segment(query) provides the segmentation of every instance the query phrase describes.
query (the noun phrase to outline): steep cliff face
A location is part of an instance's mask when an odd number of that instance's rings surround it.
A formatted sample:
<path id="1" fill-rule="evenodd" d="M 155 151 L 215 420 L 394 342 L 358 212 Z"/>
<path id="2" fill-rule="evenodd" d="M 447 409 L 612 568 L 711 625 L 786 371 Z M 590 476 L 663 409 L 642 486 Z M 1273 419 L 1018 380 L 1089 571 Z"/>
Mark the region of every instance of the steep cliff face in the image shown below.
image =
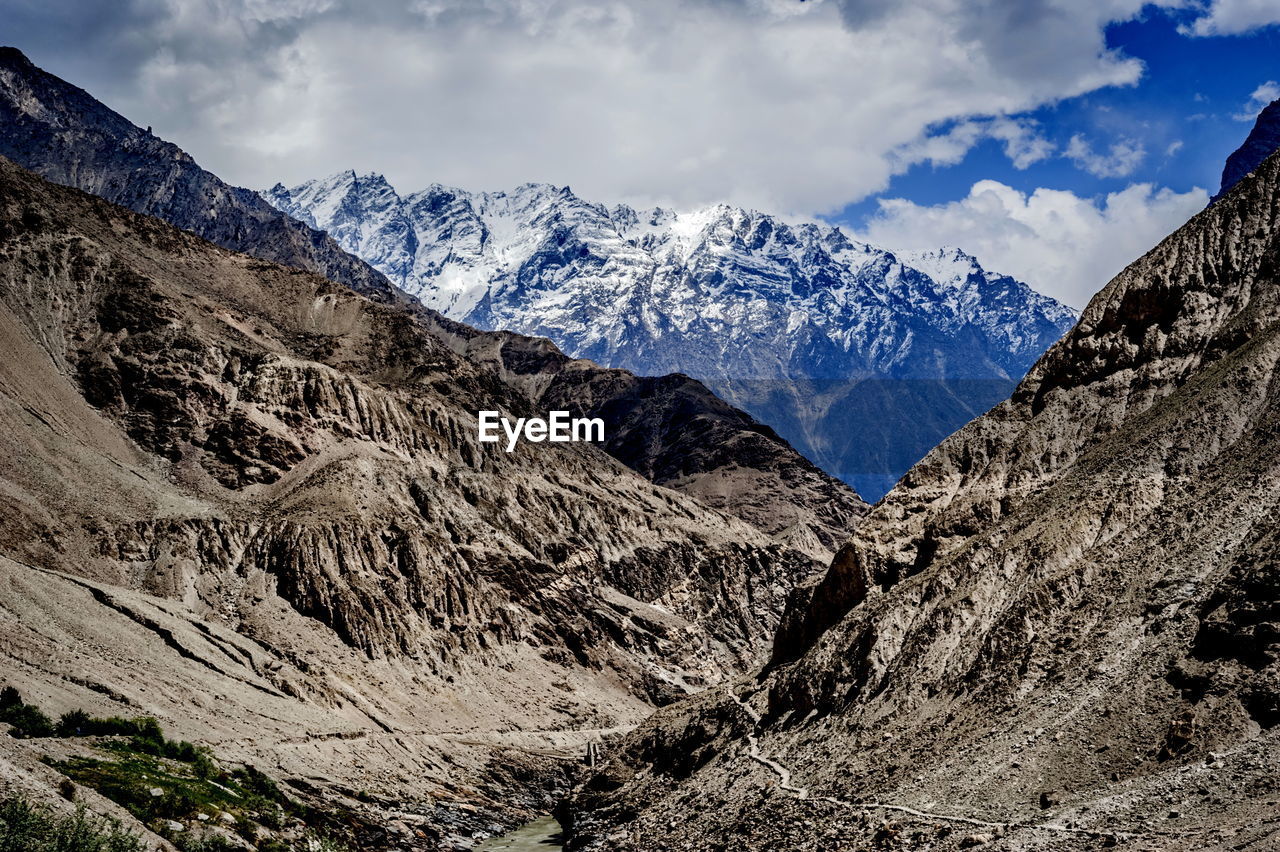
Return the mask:
<path id="1" fill-rule="evenodd" d="M 18 49 L 0 46 L 0 153 L 54 182 L 77 187 L 144 214 L 156 216 L 222 246 L 320 274 L 378 300 L 391 302 L 401 298 L 382 275 L 341 249 L 329 236 L 279 213 L 252 191 L 230 186 L 197 165 L 185 151 L 136 126 L 78 88 L 34 66 Z"/>
<path id="2" fill-rule="evenodd" d="M 508 736 L 527 747 L 564 748 L 598 732 L 636 723 L 650 708 L 758 662 L 791 586 L 817 565 L 747 524 L 642 478 L 591 444 L 523 444 L 513 452 L 474 440 L 478 408 L 531 414 L 530 401 L 490 371 L 456 354 L 409 313 L 371 301 L 323 278 L 227 251 L 165 224 L 49 182 L 0 159 L 0 401 L 4 418 L 0 536 L 6 582 L 0 674 L 59 711 L 80 703 L 105 714 L 156 713 L 179 732 L 227 743 L 232 753 L 348 788 L 499 801 L 513 792 L 491 767 Z M 336 739 L 330 766 L 285 734 L 294 726 Z M 362 756 L 357 740 L 375 734 L 426 742 Z"/>
<path id="3" fill-rule="evenodd" d="M 0 56 L 0 154 L 53 181 L 77 187 L 144 214 L 155 216 L 222 246 L 327 277 L 381 303 L 397 305 L 462 353 L 482 352 L 487 368 L 497 368 L 537 405 L 563 404 L 576 412 L 613 412 L 627 420 L 627 441 L 611 440 L 606 449 L 647 476 L 664 470 L 663 484 L 712 502 L 825 560 L 866 508 L 854 490 L 819 472 L 780 437 L 694 383 L 673 378 L 654 383 L 568 359 L 544 341 L 505 334 L 490 337 L 447 320 L 396 289 L 381 273 L 343 251 L 331 237 L 280 212 L 253 193 L 227 185 L 197 165 L 185 152 L 140 128 L 75 87 L 35 67 L 18 51 L 5 47 Z M 703 461 L 680 468 L 652 464 L 649 456 L 680 457 L 689 446 L 689 420 L 704 424 L 693 431 L 707 437 L 709 428 L 725 450 L 717 454 L 715 467 Z M 547 386 L 571 384 L 560 377 L 571 364 L 576 386 L 590 385 L 591 394 L 547 393 Z M 247 436 L 242 427 L 217 438 L 228 448 Z M 387 357 L 399 361 L 414 355 L 387 350 Z M 436 343 L 429 340 L 422 358 L 430 358 Z M 519 364 L 515 370 L 498 367 L 501 361 Z M 644 393 L 631 392 L 638 384 L 647 387 Z M 533 375 L 535 367 L 548 375 Z"/>
<path id="4" fill-rule="evenodd" d="M 1273 535 L 1280 485 L 1280 157 L 1274 155 L 1217 202 L 1108 284 L 1085 310 L 1077 327 L 1040 360 L 1010 399 L 941 444 L 866 518 L 822 579 L 796 593 L 764 675 L 656 716 L 580 798 L 579 845 L 610 834 L 609 849 L 814 849 L 840 847 L 1067 849 L 1113 845 L 1150 849 L 1271 848 L 1280 832 L 1274 811 L 1280 661 Z M 706 817 L 671 822 L 683 803 L 696 796 Z"/>
<path id="5" fill-rule="evenodd" d="M 1250 133 L 1242 145 L 1228 157 L 1223 171 L 1220 189 L 1215 201 L 1224 195 L 1242 179 L 1257 168 L 1274 152 L 1280 149 L 1280 100 L 1275 100 L 1261 111 Z"/>
<path id="6" fill-rule="evenodd" d="M 876 499 L 909 467 L 945 436 L 1006 397 L 1034 360 L 1072 324 L 1075 312 L 1013 279 L 984 270 L 975 259 L 955 249 L 902 257 L 852 239 L 838 227 L 788 223 L 773 215 L 722 205 L 686 212 L 609 207 L 580 198 L 568 188 L 528 183 L 511 191 L 478 193 L 436 186 L 401 197 L 381 175 L 346 172 L 292 187 L 277 186 L 263 195 L 282 210 L 326 231 L 431 308 L 473 325 L 547 336 L 571 355 L 648 375 L 679 371 L 705 382 L 714 392 L 769 424 L 820 466 Z"/>

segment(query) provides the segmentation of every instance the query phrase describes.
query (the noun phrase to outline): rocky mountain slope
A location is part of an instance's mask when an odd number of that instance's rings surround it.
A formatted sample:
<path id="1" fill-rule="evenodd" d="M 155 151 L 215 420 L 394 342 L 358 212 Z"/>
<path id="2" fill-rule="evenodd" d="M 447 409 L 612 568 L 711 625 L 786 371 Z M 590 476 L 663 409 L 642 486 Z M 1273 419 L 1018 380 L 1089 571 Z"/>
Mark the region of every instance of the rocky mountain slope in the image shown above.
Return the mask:
<path id="1" fill-rule="evenodd" d="M 905 258 L 853 240 L 838 228 L 788 224 L 775 217 L 722 205 L 687 213 L 588 203 L 565 188 L 530 183 L 509 192 L 471 193 L 438 185 L 402 197 L 381 175 L 346 172 L 290 188 L 278 185 L 263 195 L 277 207 L 328 234 L 430 307 L 472 325 L 548 337 L 570 354 L 647 375 L 682 372 L 704 381 L 714 392 L 769 424 L 813 461 L 874 499 L 943 437 L 1005 397 L 1035 359 L 1072 324 L 1074 312 L 1011 278 L 984 271 L 973 258 L 955 250 Z"/>
<path id="2" fill-rule="evenodd" d="M 128 121 L 82 90 L 36 67 L 18 49 L 0 46 L 0 153 L 54 182 L 75 186 L 133 210 L 166 220 L 222 246 L 325 276 L 380 301 L 394 301 L 398 296 L 382 275 L 341 249 L 330 237 L 295 220 L 280 216 L 254 192 L 228 185 L 196 164 L 186 152 Z"/>
<path id="3" fill-rule="evenodd" d="M 1090 303 L 1075 329 L 1046 353 L 1007 401 L 939 445 L 872 511 L 820 580 L 795 593 L 765 672 L 655 715 L 582 790 L 575 803 L 575 849 L 1007 849 L 1264 850 L 1280 843 L 1279 786 L 1274 769 L 1280 759 L 1280 579 L 1275 525 L 1280 499 L 1280 154 L 1274 154 L 1217 202 L 1111 281 Z"/>
<path id="4" fill-rule="evenodd" d="M 107 715 L 156 715 L 181 734 L 330 790 L 368 790 L 425 804 L 518 802 L 507 764 L 537 779 L 548 759 L 519 750 L 563 748 L 644 717 L 652 706 L 752 664 L 775 626 L 787 589 L 815 567 L 808 557 L 779 546 L 754 527 L 644 479 L 591 444 L 525 444 L 512 453 L 475 442 L 475 410 L 490 407 L 531 414 L 531 403 L 490 371 L 457 355 L 410 314 L 369 300 L 327 279 L 241 255 L 78 191 L 52 184 L 0 160 L 0 329 L 7 353 L 0 371 L 4 450 L 0 454 L 0 552 L 6 592 L 0 614 L 0 677 L 59 713 L 76 705 Z M 449 833 L 426 818 L 428 849 Z"/>
<path id="5" fill-rule="evenodd" d="M 509 334 L 489 337 L 449 321 L 395 288 L 381 273 L 343 251 L 332 238 L 281 213 L 252 192 L 229 186 L 194 162 L 184 151 L 136 126 L 82 90 L 33 66 L 18 50 L 3 47 L 0 56 L 0 154 L 56 182 L 78 187 L 144 214 L 156 216 L 226 248 L 323 275 L 369 297 L 415 314 L 424 327 L 462 352 L 483 352 L 482 361 L 510 379 L 540 405 L 563 405 L 577 415 L 606 414 L 618 420 L 608 431 L 608 451 L 655 481 L 708 500 L 825 560 L 866 508 L 857 494 L 817 469 L 769 429 L 730 407 L 697 383 L 683 378 L 643 380 L 564 357 L 542 340 Z M 688 453 L 696 440 L 719 448 L 714 452 Z M 533 375 L 534 364 L 547 375 Z"/>
<path id="6" fill-rule="evenodd" d="M 1220 189 L 1214 200 L 1224 195 L 1242 179 L 1261 165 L 1272 152 L 1280 148 L 1280 98 L 1270 104 L 1260 112 L 1250 133 L 1243 144 L 1229 156 L 1223 170 Z"/>
<path id="7" fill-rule="evenodd" d="M 527 396 L 538 410 L 564 410 L 604 419 L 609 426 L 603 449 L 650 480 L 694 497 L 700 502 L 742 518 L 786 545 L 827 561 L 868 508 L 849 487 L 829 477 L 790 448 L 773 430 L 715 396 L 702 383 L 680 374 L 644 378 L 620 369 L 604 369 L 590 361 L 569 358 L 547 340 L 503 332 L 483 332 L 434 314 L 428 322 L 436 335 L 473 362 L 492 368 L 500 377 Z"/>

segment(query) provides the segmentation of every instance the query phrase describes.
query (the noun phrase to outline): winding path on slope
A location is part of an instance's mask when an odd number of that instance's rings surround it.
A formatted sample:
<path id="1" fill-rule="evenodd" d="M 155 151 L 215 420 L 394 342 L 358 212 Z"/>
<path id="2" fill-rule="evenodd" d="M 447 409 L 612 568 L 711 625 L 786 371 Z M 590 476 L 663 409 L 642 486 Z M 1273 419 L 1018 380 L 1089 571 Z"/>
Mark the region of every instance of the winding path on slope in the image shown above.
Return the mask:
<path id="1" fill-rule="evenodd" d="M 794 784 L 791 770 L 777 761 L 762 754 L 754 730 L 761 722 L 760 714 L 732 690 L 727 690 L 728 695 L 745 713 L 752 722 L 752 729 L 747 732 L 748 756 L 778 776 L 778 788 L 798 799 L 816 802 L 823 802 L 849 809 L 865 811 L 889 811 L 899 813 L 922 820 L 950 822 L 1004 832 L 1016 829 L 1070 834 L 1118 840 L 1130 840 L 1159 836 L 1169 837 L 1174 832 L 1152 832 L 1140 833 L 1112 830 L 1082 828 L 1049 823 L 987 821 L 975 818 L 920 810 L 903 805 L 871 801 L 851 802 L 831 796 L 812 796 L 808 788 Z M 1199 832 L 1176 833 L 1182 836 Z"/>

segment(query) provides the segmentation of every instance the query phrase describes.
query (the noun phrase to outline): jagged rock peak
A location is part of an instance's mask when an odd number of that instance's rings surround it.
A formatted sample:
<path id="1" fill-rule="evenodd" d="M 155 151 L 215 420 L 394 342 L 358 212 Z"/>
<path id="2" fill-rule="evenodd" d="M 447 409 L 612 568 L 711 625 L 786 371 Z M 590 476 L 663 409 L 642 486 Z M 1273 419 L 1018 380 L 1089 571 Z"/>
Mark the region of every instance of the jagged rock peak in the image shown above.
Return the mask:
<path id="1" fill-rule="evenodd" d="M 1243 144 L 1227 158 L 1222 175 L 1221 187 L 1214 201 L 1222 197 L 1244 177 L 1259 167 L 1272 153 L 1280 148 L 1280 98 L 1271 103 L 1260 112 L 1250 133 Z"/>

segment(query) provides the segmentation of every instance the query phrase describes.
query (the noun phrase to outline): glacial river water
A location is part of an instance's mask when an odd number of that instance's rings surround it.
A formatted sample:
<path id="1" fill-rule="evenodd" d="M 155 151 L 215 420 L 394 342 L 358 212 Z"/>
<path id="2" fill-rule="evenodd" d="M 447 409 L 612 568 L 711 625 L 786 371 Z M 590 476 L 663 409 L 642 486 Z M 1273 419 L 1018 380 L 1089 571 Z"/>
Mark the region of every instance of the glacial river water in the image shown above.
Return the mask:
<path id="1" fill-rule="evenodd" d="M 560 824 L 552 817 L 547 816 L 528 824 L 506 835 L 488 840 L 475 847 L 475 852 L 556 852 L 563 849 Z"/>

